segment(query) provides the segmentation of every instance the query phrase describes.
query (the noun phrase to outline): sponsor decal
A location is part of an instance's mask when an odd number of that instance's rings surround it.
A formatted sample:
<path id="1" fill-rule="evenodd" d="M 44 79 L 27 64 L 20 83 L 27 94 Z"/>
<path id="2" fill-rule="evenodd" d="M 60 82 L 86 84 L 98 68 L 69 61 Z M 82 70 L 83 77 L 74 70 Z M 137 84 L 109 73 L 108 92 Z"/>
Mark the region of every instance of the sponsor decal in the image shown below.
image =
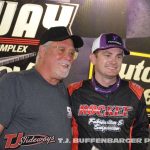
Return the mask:
<path id="1" fill-rule="evenodd" d="M 72 118 L 72 114 L 71 107 L 67 106 L 67 116 L 68 118 Z"/>
<path id="2" fill-rule="evenodd" d="M 107 35 L 106 39 L 107 37 L 107 43 L 109 44 L 113 44 L 122 45 L 122 41 L 118 36 L 114 35 Z"/>
<path id="3" fill-rule="evenodd" d="M 113 132 L 117 132 L 121 131 L 121 126 L 125 125 L 124 124 L 124 120 L 123 119 L 117 120 L 119 121 L 114 121 L 110 119 L 107 121 L 102 119 L 98 119 L 91 117 L 93 118 L 89 118 L 88 124 L 91 125 L 93 125 L 93 129 L 96 131 L 100 131 L 104 133 L 104 132 L 109 131 Z"/>
<path id="4" fill-rule="evenodd" d="M 133 109 L 133 107 L 129 106 L 124 106 L 108 105 L 109 106 L 101 105 L 91 105 L 84 104 L 80 105 L 78 113 L 78 116 L 93 116 L 95 115 L 99 117 L 114 117 L 127 118 L 128 116 L 129 111 L 132 111 Z"/>

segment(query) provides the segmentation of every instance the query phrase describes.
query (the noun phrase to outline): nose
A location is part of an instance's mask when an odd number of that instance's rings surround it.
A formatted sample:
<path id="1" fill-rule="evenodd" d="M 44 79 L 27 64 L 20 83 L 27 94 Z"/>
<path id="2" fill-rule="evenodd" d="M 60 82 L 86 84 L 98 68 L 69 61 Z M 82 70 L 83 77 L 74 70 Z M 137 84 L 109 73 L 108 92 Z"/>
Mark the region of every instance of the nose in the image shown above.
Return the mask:
<path id="1" fill-rule="evenodd" d="M 118 63 L 117 62 L 117 58 L 113 57 L 111 59 L 111 63 L 114 64 Z"/>

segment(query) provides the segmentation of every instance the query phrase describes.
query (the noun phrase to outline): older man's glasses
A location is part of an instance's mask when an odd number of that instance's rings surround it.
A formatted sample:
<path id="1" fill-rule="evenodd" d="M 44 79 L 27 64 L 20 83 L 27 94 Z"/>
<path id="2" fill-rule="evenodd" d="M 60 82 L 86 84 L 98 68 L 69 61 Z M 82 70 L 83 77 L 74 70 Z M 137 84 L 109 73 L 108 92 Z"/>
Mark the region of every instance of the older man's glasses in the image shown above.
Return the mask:
<path id="1" fill-rule="evenodd" d="M 77 59 L 78 53 L 76 50 L 77 49 L 69 49 L 63 46 L 60 46 L 56 45 L 58 46 L 54 46 L 52 47 L 57 49 L 59 54 L 62 55 L 67 55 L 72 59 L 74 60 Z"/>

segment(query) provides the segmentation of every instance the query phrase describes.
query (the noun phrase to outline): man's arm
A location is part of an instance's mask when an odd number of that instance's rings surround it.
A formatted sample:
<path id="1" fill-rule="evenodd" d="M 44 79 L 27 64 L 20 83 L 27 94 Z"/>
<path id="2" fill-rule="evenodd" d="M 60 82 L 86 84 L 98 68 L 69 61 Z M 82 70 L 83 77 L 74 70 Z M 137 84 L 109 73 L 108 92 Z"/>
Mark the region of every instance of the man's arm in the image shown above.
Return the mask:
<path id="1" fill-rule="evenodd" d="M 139 138 L 143 140 L 141 141 L 143 142 L 139 143 L 132 144 L 132 150 L 146 150 L 148 145 L 148 143 L 146 143 L 146 139 L 148 138 L 149 134 L 148 128 L 149 126 L 149 122 L 146 110 L 146 104 L 144 98 L 144 96 L 142 96 L 142 100 L 141 98 L 139 105 L 137 112 L 138 112 L 137 115 L 135 123 L 133 129 L 133 138 Z"/>
<path id="2" fill-rule="evenodd" d="M 148 127 L 149 129 L 149 121 L 148 116 L 146 110 L 146 104 L 144 96 L 144 89 L 142 87 L 135 83 L 131 81 L 129 81 L 129 87 L 132 91 L 136 97 L 135 98 L 138 102 L 138 106 L 136 112 L 135 121 L 133 125 L 132 132 L 132 138 L 138 139 L 140 140 L 135 143 L 133 142 L 131 146 L 131 150 L 147 150 L 148 143 L 147 143 L 144 141 L 148 138 L 149 134 Z"/>
<path id="3" fill-rule="evenodd" d="M 6 74 L 1 77 L 0 78 L 0 134 L 6 129 L 12 120 L 13 118 L 13 114 L 15 110 L 16 112 L 16 107 L 17 101 L 16 103 L 17 98 L 16 83 L 16 75 L 15 77 L 14 73 L 9 73 L 11 74 Z"/>
<path id="4" fill-rule="evenodd" d="M 0 124 L 0 135 L 4 129 L 4 126 Z"/>

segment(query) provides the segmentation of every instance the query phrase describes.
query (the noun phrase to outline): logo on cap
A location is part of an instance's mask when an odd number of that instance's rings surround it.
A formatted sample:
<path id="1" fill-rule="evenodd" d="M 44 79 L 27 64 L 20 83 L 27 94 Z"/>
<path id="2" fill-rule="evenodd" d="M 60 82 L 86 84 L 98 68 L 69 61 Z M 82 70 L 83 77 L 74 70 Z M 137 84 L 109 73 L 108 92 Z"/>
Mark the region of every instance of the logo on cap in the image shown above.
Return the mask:
<path id="1" fill-rule="evenodd" d="M 106 43 L 109 44 L 116 44 L 120 46 L 124 45 L 123 44 L 122 39 L 118 36 L 113 34 L 109 34 L 107 35 L 106 36 Z"/>

